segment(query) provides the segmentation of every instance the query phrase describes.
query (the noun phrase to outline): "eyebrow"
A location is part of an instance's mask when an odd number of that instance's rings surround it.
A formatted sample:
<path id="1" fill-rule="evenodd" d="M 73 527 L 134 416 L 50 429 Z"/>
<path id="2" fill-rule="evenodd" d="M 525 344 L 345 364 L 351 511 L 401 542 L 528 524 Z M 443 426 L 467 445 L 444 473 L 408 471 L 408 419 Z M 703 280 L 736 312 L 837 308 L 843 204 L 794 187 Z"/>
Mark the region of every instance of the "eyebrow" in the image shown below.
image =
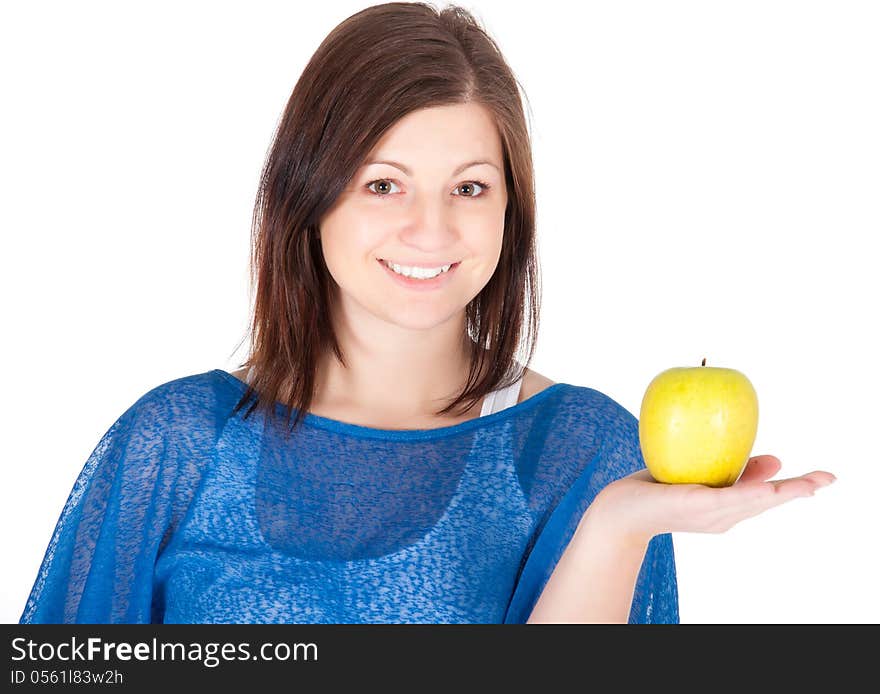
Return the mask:
<path id="1" fill-rule="evenodd" d="M 412 174 L 411 170 L 401 163 L 391 160 L 368 160 L 362 166 L 367 166 L 373 164 L 387 164 L 399 169 L 409 176 L 413 175 Z M 465 170 L 473 166 L 480 165 L 488 165 L 501 172 L 497 165 L 489 161 L 483 160 L 474 160 L 461 165 L 453 172 L 453 176 L 460 174 Z"/>

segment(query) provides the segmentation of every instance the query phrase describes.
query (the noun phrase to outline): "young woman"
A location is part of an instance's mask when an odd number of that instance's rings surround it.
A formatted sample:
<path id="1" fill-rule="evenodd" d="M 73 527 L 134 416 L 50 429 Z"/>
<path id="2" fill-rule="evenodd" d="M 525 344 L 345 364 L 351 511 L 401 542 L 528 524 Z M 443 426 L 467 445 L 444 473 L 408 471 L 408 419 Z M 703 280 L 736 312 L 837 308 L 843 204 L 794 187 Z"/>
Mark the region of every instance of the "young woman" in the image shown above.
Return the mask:
<path id="1" fill-rule="evenodd" d="M 726 489 L 654 483 L 644 468 L 635 416 L 597 389 L 554 381 L 527 368 L 535 344 L 539 311 L 533 173 L 529 137 L 515 78 L 494 43 L 463 8 L 392 2 L 363 10 L 338 25 L 319 47 L 294 88 L 264 168 L 255 211 L 253 267 L 257 287 L 250 357 L 239 371 L 212 370 L 159 385 L 138 399 L 105 433 L 80 474 L 56 527 L 20 622 L 428 622 L 677 622 L 679 608 L 671 532 L 716 532 L 832 480 L 828 472 L 768 483 L 780 464 L 771 455 L 753 458 L 738 483 Z"/>

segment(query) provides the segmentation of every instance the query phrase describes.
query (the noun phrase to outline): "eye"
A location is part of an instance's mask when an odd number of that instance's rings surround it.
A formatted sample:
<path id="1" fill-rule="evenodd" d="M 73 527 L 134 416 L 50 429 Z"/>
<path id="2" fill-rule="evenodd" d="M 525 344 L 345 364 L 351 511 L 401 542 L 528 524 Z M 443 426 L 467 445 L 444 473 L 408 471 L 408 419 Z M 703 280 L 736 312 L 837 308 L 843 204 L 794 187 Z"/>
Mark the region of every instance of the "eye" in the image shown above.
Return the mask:
<path id="1" fill-rule="evenodd" d="M 394 179 L 382 178 L 373 180 L 366 184 L 365 188 L 371 192 L 375 197 L 390 197 L 390 186 L 397 183 Z M 466 195 L 456 195 L 460 197 L 476 198 L 485 196 L 485 191 L 489 190 L 491 186 L 486 182 L 474 180 L 465 182 L 459 185 L 456 189 L 467 187 L 471 192 Z M 371 187 L 375 184 L 381 184 L 386 192 L 379 192 Z M 473 192 L 473 186 L 476 185 L 481 191 L 477 196 Z"/>
<path id="2" fill-rule="evenodd" d="M 375 184 L 383 184 L 389 186 L 395 183 L 392 179 L 378 179 L 368 182 L 365 187 L 371 192 L 373 192 L 376 196 L 381 197 L 385 197 L 389 196 L 385 193 L 379 193 L 376 191 L 374 191 L 370 188 Z"/>
<path id="3" fill-rule="evenodd" d="M 469 181 L 462 184 L 459 188 L 466 186 L 469 187 L 472 192 L 464 197 L 482 197 L 485 193 L 490 187 L 490 184 L 480 181 Z M 473 195 L 473 185 L 478 186 L 482 192 L 478 195 Z"/>

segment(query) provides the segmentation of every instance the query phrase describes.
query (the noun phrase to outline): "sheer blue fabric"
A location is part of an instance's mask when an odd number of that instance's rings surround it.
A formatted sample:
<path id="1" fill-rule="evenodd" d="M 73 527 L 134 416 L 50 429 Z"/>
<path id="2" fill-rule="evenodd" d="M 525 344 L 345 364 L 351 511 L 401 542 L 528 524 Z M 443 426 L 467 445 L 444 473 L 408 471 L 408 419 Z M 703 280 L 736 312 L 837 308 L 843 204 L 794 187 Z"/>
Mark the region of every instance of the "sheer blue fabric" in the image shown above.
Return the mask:
<path id="1" fill-rule="evenodd" d="M 19 623 L 525 623 L 591 500 L 610 482 L 643 467 L 636 418 L 611 398 L 592 388 L 557 383 L 512 407 L 452 426 L 425 430 L 380 430 L 307 414 L 303 426 L 285 440 L 286 406 L 275 403 L 283 419 L 273 421 L 260 413 L 231 412 L 247 385 L 221 369 L 165 382 L 143 395 L 108 428 L 80 472 L 58 521 Z M 678 596 L 672 536 L 664 533 L 651 539 L 637 580 L 629 622 L 634 623 L 678 623 Z"/>

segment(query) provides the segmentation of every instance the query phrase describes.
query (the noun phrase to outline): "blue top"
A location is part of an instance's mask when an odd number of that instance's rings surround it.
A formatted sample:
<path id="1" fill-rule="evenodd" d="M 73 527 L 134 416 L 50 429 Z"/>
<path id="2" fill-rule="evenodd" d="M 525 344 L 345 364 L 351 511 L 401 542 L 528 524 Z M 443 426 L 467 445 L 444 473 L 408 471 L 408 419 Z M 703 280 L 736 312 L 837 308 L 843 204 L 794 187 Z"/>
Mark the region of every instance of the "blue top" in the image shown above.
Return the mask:
<path id="1" fill-rule="evenodd" d="M 231 413 L 248 386 L 227 372 L 217 369 L 163 383 L 144 394 L 109 427 L 84 465 L 63 508 L 19 623 L 525 623 L 586 508 L 605 485 L 643 467 L 636 418 L 611 398 L 594 389 L 559 382 L 508 409 L 450 426 L 416 430 L 381 430 L 308 414 L 288 441 L 287 406 L 276 402 L 280 425 L 256 411 Z M 678 594 L 671 534 L 660 534 L 651 539 L 635 586 L 630 623 L 678 623 Z"/>

